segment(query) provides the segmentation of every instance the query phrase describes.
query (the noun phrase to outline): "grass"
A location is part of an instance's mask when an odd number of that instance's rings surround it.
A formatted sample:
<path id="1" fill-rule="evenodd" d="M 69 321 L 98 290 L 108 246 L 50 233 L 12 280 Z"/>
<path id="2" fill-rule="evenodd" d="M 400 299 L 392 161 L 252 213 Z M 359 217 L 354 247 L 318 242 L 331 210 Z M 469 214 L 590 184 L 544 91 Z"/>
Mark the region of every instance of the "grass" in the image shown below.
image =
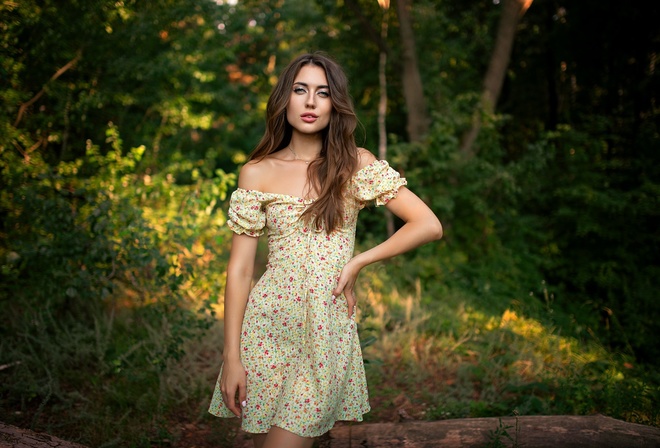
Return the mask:
<path id="1" fill-rule="evenodd" d="M 362 328 L 373 342 L 364 352 L 371 398 L 375 406 L 368 419 L 372 421 L 399 420 L 401 412 L 417 419 L 431 420 L 452 418 L 547 414 L 586 414 L 599 413 L 637 423 L 659 426 L 658 405 L 658 377 L 624 356 L 609 352 L 595 340 L 583 341 L 562 332 L 553 322 L 558 312 L 547 307 L 525 306 L 524 301 L 511 301 L 501 311 L 502 305 L 488 309 L 482 301 L 460 291 L 449 290 L 430 295 L 418 281 L 408 294 L 401 294 L 395 288 L 388 291 L 372 286 L 382 284 L 367 277 L 384 275 L 383 270 L 372 272 L 362 279 L 363 304 L 361 311 Z"/>
<path id="2" fill-rule="evenodd" d="M 20 427 L 51 433 L 68 440 L 95 447 L 129 446 L 134 447 L 170 446 L 181 437 L 182 430 L 187 424 L 205 421 L 207 402 L 220 366 L 222 343 L 222 325 L 219 321 L 208 331 L 199 330 L 183 343 L 182 357 L 163 357 L 170 342 L 167 333 L 168 317 L 164 315 L 158 320 L 149 312 L 146 317 L 142 310 L 130 309 L 115 313 L 109 312 L 91 325 L 70 323 L 60 324 L 51 316 L 42 313 L 33 328 L 16 337 L 12 346 L 5 339 L 1 344 L 3 359 L 18 359 L 18 363 L 1 371 L 0 420 Z M 217 442 L 217 446 L 228 446 L 236 432 L 236 422 L 227 422 L 207 437 Z"/>

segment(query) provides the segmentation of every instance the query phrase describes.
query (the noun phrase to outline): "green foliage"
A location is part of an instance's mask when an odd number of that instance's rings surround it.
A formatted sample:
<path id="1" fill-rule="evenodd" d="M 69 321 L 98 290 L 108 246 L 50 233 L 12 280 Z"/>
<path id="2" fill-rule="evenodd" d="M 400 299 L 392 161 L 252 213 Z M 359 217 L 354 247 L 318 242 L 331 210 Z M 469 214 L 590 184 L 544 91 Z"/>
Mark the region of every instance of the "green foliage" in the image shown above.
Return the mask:
<path id="1" fill-rule="evenodd" d="M 518 447 L 517 438 L 516 436 L 515 440 L 507 431 L 515 427 L 511 425 L 504 425 L 500 417 L 497 429 L 489 431 L 488 438 L 489 436 L 489 443 L 483 446 L 486 448 L 504 448 L 509 445 L 502 441 L 505 439 L 512 442 L 514 447 Z"/>
<path id="2" fill-rule="evenodd" d="M 261 135 L 266 98 L 279 70 L 297 53 L 319 49 L 329 52 L 347 69 L 357 110 L 366 130 L 357 142 L 375 151 L 378 92 L 378 47 L 369 36 L 379 31 L 384 13 L 375 1 L 187 2 L 182 0 L 69 2 L 68 7 L 51 0 L 1 3 L 0 12 L 0 311 L 5 319 L 0 331 L 0 420 L 55 431 L 93 446 L 154 446 L 174 439 L 170 411 L 207 399 L 217 365 L 207 372 L 208 359 L 217 359 L 222 343 L 218 326 L 208 331 L 223 291 L 228 239 L 222 211 L 237 169 Z M 514 408 L 525 414 L 600 412 L 630 421 L 658 425 L 658 306 L 654 303 L 660 275 L 657 261 L 660 176 L 658 159 L 656 26 L 647 7 L 584 2 L 534 3 L 521 22 L 496 116 L 484 115 L 474 158 L 459 152 L 460 135 L 471 125 L 502 4 L 419 0 L 412 9 L 420 69 L 432 124 L 425 142 L 406 144 L 399 23 L 391 7 L 388 39 L 388 158 L 444 223 L 445 239 L 365 272 L 362 289 L 369 297 L 362 334 L 373 396 L 390 408 L 408 395 L 419 419 L 508 415 Z M 360 220 L 360 247 L 369 247 L 384 239 L 385 228 L 381 214 L 366 212 Z M 499 425 L 491 441 L 505 439 L 508 428 Z"/>
<path id="3" fill-rule="evenodd" d="M 2 328 L 0 364 L 12 366 L 4 375 L 1 407 L 4 420 L 21 422 L 35 428 L 50 428 L 59 412 L 79 416 L 67 421 L 64 432 L 81 430 L 82 442 L 96 446 L 111 441 L 128 419 L 134 420 L 121 437 L 136 437 L 131 432 L 151 431 L 167 409 L 181 397 L 181 391 L 169 389 L 168 376 L 184 355 L 188 341 L 201 337 L 213 322 L 213 304 L 222 293 L 224 262 L 213 255 L 225 249 L 224 214 L 218 210 L 234 177 L 213 169 L 203 160 L 198 164 L 183 163 L 153 177 L 135 172 L 145 148 L 134 148 L 125 154 L 117 128 L 112 125 L 107 129 L 106 152 L 88 141 L 86 158 L 49 166 L 36 153 L 27 160 L 8 150 L 2 153 L 2 183 L 6 186 L 0 197 L 0 206 L 4 217 L 0 254 L 2 262 L 0 308 L 7 320 Z M 185 185 L 176 183 L 176 175 L 187 178 Z M 152 417 L 140 419 L 134 415 L 147 412 Z"/>
<path id="4" fill-rule="evenodd" d="M 532 184 L 526 183 L 534 194 L 534 201 L 524 201 L 522 208 L 547 217 L 542 226 L 541 253 L 547 260 L 547 278 L 551 284 L 561 285 L 562 293 L 556 297 L 564 307 L 571 309 L 571 303 L 582 302 L 602 324 L 598 329 L 612 347 L 635 354 L 645 360 L 655 358 L 657 348 L 651 341 L 659 328 L 657 309 L 653 304 L 657 270 L 653 249 L 659 242 L 653 227 L 658 218 L 657 195 L 652 192 L 658 189 L 658 181 L 651 176 L 638 175 L 644 164 L 652 163 L 650 159 L 624 160 L 608 142 L 606 137 L 595 139 L 587 134 L 568 128 L 552 135 L 542 150 L 552 158 L 538 168 L 546 174 L 551 174 L 552 184 L 540 186 L 536 180 Z M 522 168 L 527 168 L 530 161 L 522 161 Z M 577 301 L 578 297 L 589 298 L 585 301 Z"/>
<path id="5" fill-rule="evenodd" d="M 366 357 L 379 359 L 385 373 L 391 364 L 418 372 L 413 378 L 398 378 L 394 395 L 406 391 L 420 402 L 437 403 L 424 411 L 429 418 L 507 415 L 514 408 L 525 414 L 584 414 L 600 412 L 626 420 L 657 425 L 657 406 L 651 401 L 658 392 L 658 378 L 643 365 L 656 362 L 646 354 L 658 348 L 651 334 L 657 332 L 658 308 L 653 306 L 656 264 L 651 251 L 658 245 L 657 234 L 648 226 L 657 219 L 656 197 L 648 192 L 656 189 L 657 178 L 650 168 L 644 176 L 637 177 L 642 164 L 652 165 L 651 151 L 633 162 L 620 153 L 615 156 L 606 135 L 600 139 L 566 125 L 540 136 L 523 154 L 513 159 L 502 150 L 497 128 L 507 121 L 506 117 L 486 117 L 481 153 L 471 158 L 461 157 L 455 137 L 465 122 L 465 105 L 469 98 L 456 98 L 444 113 L 437 116 L 426 143 L 415 145 L 401 143 L 391 148 L 393 163 L 404 173 L 414 191 L 432 206 L 445 225 L 445 237 L 439 245 L 420 248 L 414 253 L 388 262 L 389 288 L 373 278 L 363 288 L 388 295 L 399 290 L 422 292 L 419 302 L 419 321 L 406 317 L 411 306 L 385 300 L 367 312 L 369 328 L 381 328 L 377 353 L 367 348 Z M 503 325 L 512 311 L 529 317 L 518 330 Z M 434 371 L 452 379 L 453 388 L 433 385 Z M 387 374 L 368 370 L 378 384 L 389 381 Z M 426 393 L 421 394 L 402 385 L 408 383 L 425 385 Z M 373 244 L 370 236 L 364 243 L 367 247 Z M 646 260 L 639 266 L 631 259 Z M 537 361 L 545 367 L 534 369 Z M 492 321 L 502 319 L 499 326 Z"/>
<path id="6" fill-rule="evenodd" d="M 403 171 L 415 191 L 432 206 L 445 225 L 445 237 L 440 251 L 430 247 L 420 248 L 412 265 L 403 259 L 394 261 L 403 271 L 401 278 L 409 284 L 417 278 L 439 281 L 451 287 L 467 288 L 489 300 L 507 297 L 500 309 L 512 300 L 527 301 L 526 296 L 537 297 L 539 307 L 552 302 L 577 318 L 578 327 L 569 322 L 551 322 L 588 339 L 593 330 L 610 347 L 641 358 L 646 362 L 654 362 L 657 345 L 652 335 L 657 333 L 660 316 L 654 302 L 658 273 L 654 249 L 660 242 L 653 227 L 658 218 L 658 180 L 651 151 L 640 145 L 642 155 L 634 159 L 612 146 L 606 134 L 597 139 L 591 136 L 610 124 L 602 119 L 594 132 L 579 131 L 567 125 L 543 135 L 515 160 L 508 160 L 497 140 L 488 141 L 503 121 L 499 116 L 487 123 L 482 144 L 489 147 L 484 153 L 469 159 L 460 156 L 455 137 L 462 124 L 463 98 L 457 98 L 447 112 L 438 116 L 424 145 L 399 144 L 391 148 L 393 163 Z M 640 135 L 640 144 L 651 141 Z"/>

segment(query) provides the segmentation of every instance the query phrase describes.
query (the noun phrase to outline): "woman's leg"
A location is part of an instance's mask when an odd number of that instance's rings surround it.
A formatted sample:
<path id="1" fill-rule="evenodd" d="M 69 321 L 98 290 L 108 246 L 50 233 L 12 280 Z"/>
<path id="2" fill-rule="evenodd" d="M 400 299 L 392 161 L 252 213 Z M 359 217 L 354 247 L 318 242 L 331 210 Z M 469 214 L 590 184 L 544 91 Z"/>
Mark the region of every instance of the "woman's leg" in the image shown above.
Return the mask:
<path id="1" fill-rule="evenodd" d="M 268 433 L 263 444 L 260 448 L 311 448 L 314 442 L 314 438 L 302 437 L 291 432 L 275 426 L 273 426 Z M 257 442 L 255 441 L 255 447 Z"/>
<path id="2" fill-rule="evenodd" d="M 255 448 L 263 448 L 265 440 L 266 440 L 267 433 L 262 433 L 258 434 L 252 434 L 253 443 Z"/>

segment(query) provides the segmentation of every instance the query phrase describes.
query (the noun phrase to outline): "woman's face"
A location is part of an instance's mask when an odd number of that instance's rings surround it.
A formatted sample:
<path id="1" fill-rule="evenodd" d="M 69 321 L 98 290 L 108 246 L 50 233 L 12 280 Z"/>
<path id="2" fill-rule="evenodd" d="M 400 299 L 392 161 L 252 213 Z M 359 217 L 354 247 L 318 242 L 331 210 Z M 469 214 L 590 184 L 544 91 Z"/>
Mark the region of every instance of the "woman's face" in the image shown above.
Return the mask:
<path id="1" fill-rule="evenodd" d="M 322 68 L 314 65 L 304 65 L 294 79 L 287 109 L 287 120 L 294 130 L 304 134 L 312 134 L 320 132 L 328 126 L 333 107 L 326 75 Z"/>

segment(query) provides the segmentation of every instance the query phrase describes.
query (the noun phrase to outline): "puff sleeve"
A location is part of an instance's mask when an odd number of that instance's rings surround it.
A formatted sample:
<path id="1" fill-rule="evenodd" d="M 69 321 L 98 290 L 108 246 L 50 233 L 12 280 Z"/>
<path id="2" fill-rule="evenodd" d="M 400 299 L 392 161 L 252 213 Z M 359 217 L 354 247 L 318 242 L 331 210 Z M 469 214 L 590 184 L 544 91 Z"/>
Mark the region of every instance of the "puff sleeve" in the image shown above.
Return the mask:
<path id="1" fill-rule="evenodd" d="M 249 236 L 256 237 L 263 236 L 266 218 L 265 211 L 263 205 L 264 198 L 260 192 L 249 190 L 245 190 L 240 188 L 232 193 L 228 213 L 229 220 L 227 222 L 228 227 L 237 234 L 245 234 Z"/>
<path id="2" fill-rule="evenodd" d="M 387 161 L 381 160 L 376 160 L 356 173 L 353 179 L 353 191 L 357 200 L 364 202 L 375 201 L 377 206 L 384 205 L 392 199 L 396 198 L 398 191 L 401 186 L 407 185 L 407 180 L 401 177 L 397 171 L 390 167 Z"/>

